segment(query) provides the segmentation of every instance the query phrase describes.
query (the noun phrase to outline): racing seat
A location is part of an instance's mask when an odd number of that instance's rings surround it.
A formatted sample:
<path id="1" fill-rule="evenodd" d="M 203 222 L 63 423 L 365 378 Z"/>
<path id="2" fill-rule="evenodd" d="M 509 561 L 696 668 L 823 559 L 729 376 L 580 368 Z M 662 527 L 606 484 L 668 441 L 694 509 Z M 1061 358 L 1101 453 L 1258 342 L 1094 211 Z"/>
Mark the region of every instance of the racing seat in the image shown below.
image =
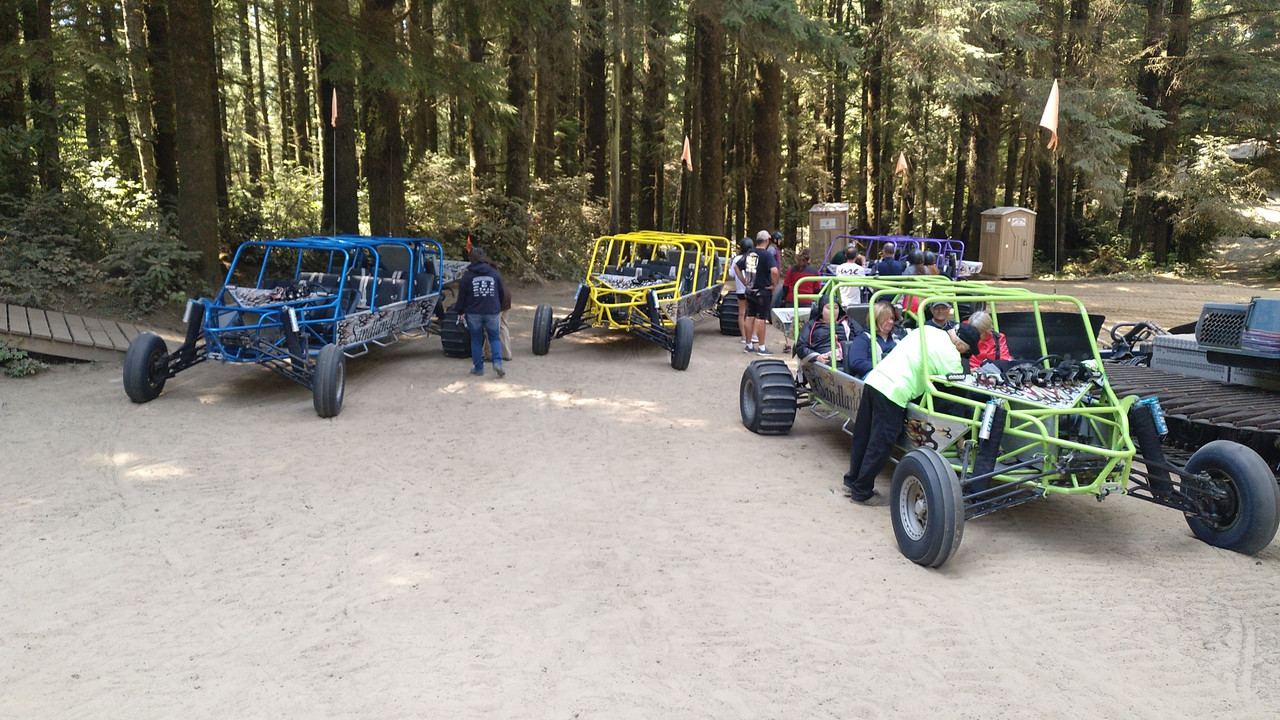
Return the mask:
<path id="1" fill-rule="evenodd" d="M 1041 311 L 1040 316 L 1044 334 L 1047 354 L 1060 355 L 1066 360 L 1092 359 L 1091 339 L 1096 340 L 1105 319 L 1105 315 L 1093 314 L 1088 315 L 1092 339 L 1087 335 L 1079 314 L 1075 312 L 1057 312 Z M 1041 355 L 1034 311 L 999 312 L 999 331 L 1004 335 L 1009 352 L 1015 358 L 1037 358 Z"/>

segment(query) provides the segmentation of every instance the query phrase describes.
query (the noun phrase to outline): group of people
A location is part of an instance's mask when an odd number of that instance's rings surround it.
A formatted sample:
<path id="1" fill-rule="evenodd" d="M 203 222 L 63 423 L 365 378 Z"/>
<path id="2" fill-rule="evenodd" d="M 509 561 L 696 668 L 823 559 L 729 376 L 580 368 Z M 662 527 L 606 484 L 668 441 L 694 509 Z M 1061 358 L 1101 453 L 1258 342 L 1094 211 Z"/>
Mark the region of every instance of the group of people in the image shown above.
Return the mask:
<path id="1" fill-rule="evenodd" d="M 849 284 L 836 295 L 821 295 L 813 304 L 808 322 L 801 328 L 796 341 L 796 353 L 803 361 L 830 364 L 864 381 L 864 389 L 854 422 L 849 471 L 843 480 L 852 501 L 862 504 L 881 504 L 873 486 L 903 428 L 907 404 L 924 393 L 924 377 L 975 370 L 987 360 L 1010 360 L 1008 345 L 988 313 L 978 309 L 963 324 L 952 317 L 957 309 L 949 302 L 935 302 L 925 309 L 923 324 L 909 333 L 903 326 L 903 308 L 917 311 L 919 298 L 900 296 L 901 306 L 885 300 L 874 303 L 865 317 L 851 318 L 847 308 L 858 307 L 862 299 L 858 285 Z M 908 254 L 905 262 L 896 257 L 897 247 L 891 242 L 883 244 L 879 260 L 868 265 L 857 247 L 851 245 L 833 261 L 829 274 L 841 277 L 868 275 L 889 276 L 939 274 L 935 253 L 918 251 Z M 787 295 L 802 276 L 819 274 L 803 249 L 788 276 Z"/>

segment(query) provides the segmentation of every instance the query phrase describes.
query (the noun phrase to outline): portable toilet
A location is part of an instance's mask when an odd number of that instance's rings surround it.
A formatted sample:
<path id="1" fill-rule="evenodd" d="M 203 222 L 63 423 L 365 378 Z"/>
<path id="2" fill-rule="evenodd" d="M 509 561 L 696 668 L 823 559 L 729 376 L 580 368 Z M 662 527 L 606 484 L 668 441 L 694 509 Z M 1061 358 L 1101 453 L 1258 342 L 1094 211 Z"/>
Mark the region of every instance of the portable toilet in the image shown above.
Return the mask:
<path id="1" fill-rule="evenodd" d="M 998 279 L 1018 279 L 1031 277 L 1034 245 L 1035 212 L 1022 207 L 998 207 L 982 212 L 981 217 L 979 260 L 983 263 L 982 276 Z"/>
<path id="2" fill-rule="evenodd" d="M 809 247 L 814 263 L 821 262 L 834 238 L 848 234 L 848 225 L 849 203 L 820 203 L 812 206 L 809 212 Z M 835 250 L 843 250 L 845 246 L 841 245 Z"/>

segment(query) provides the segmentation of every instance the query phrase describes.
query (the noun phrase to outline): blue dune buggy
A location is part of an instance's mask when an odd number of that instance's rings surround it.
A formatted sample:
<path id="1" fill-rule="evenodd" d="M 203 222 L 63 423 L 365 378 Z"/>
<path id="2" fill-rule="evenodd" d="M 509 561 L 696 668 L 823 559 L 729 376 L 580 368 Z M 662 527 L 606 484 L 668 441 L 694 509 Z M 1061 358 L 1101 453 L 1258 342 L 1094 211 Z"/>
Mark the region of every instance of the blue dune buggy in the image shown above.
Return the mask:
<path id="1" fill-rule="evenodd" d="M 382 237 L 334 236 L 243 243 L 236 251 L 224 285 L 214 298 L 188 301 L 185 343 L 171 354 L 162 338 L 149 332 L 135 337 L 126 354 L 123 371 L 125 392 L 134 403 L 145 403 L 157 397 L 170 377 L 207 359 L 264 366 L 312 391 L 314 408 L 319 417 L 335 417 L 342 408 L 345 383 L 345 359 L 367 353 L 370 344 L 387 345 L 400 338 L 440 332 L 436 314 L 443 285 L 466 263 L 445 263 L 440 245 L 432 240 Z"/>

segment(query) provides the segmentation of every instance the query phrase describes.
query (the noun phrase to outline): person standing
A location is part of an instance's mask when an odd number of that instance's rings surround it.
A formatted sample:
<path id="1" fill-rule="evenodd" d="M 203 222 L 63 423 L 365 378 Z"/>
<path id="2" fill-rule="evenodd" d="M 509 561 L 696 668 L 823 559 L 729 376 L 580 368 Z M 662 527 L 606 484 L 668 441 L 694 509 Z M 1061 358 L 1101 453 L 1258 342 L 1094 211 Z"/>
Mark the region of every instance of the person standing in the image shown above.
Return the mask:
<path id="1" fill-rule="evenodd" d="M 850 243 L 845 251 L 845 261 L 834 268 L 834 274 L 838 277 L 846 278 L 866 276 L 866 269 L 860 260 L 861 256 L 856 245 Z M 851 284 L 842 286 L 839 290 L 842 304 L 846 309 L 853 305 L 862 301 L 863 293 L 863 287 Z"/>
<path id="2" fill-rule="evenodd" d="M 458 296 L 453 309 L 458 315 L 460 322 L 465 322 L 470 332 L 473 367 L 471 375 L 482 376 L 484 372 L 483 346 L 486 338 L 491 346 L 494 370 L 500 378 L 506 376 L 503 364 L 503 346 L 500 335 L 500 316 L 505 288 L 500 274 L 491 266 L 489 258 L 483 249 L 476 247 L 471 250 L 469 256 L 470 265 L 459 282 Z"/>
<path id="3" fill-rule="evenodd" d="M 970 328 L 957 336 L 930 326 L 924 326 L 909 334 L 867 374 L 853 429 L 850 456 L 850 471 L 843 477 L 852 501 L 861 504 L 875 504 L 880 495 L 874 489 L 875 480 L 883 468 L 904 426 L 907 404 L 924 393 L 927 376 L 962 372 L 961 355 L 969 352 L 970 342 L 977 344 L 977 330 Z"/>
<path id="4" fill-rule="evenodd" d="M 750 332 L 751 328 L 747 327 L 747 317 L 746 288 L 736 269 L 737 262 L 752 250 L 753 245 L 750 238 L 744 237 L 739 242 L 740 252 L 731 259 L 730 267 L 735 268 L 733 273 L 735 286 L 734 292 L 737 298 L 738 327 L 741 335 L 740 342 L 745 344 L 753 342 Z"/>
<path id="5" fill-rule="evenodd" d="M 503 290 L 500 317 L 500 336 L 501 344 L 500 357 L 505 361 L 512 360 L 510 334 L 508 322 L 508 316 L 513 300 L 510 287 L 503 283 Z M 485 361 L 490 361 L 492 357 L 491 347 L 486 336 L 483 346 L 483 356 Z M 500 275 L 500 269 L 491 262 L 494 271 Z"/>
<path id="6" fill-rule="evenodd" d="M 797 253 L 796 262 L 786 273 L 783 284 L 783 294 L 782 301 L 784 307 L 792 305 L 794 301 L 794 291 L 797 284 L 802 278 L 807 277 L 818 276 L 818 271 L 812 266 L 809 248 L 801 248 Z M 807 286 L 800 286 L 801 294 L 809 294 L 815 292 L 817 286 L 810 282 Z M 800 301 L 801 306 L 811 306 L 812 300 L 805 299 Z"/>
<path id="7" fill-rule="evenodd" d="M 896 250 L 896 244 L 892 242 L 885 242 L 882 247 L 882 255 L 880 260 L 876 264 L 876 274 L 880 276 L 899 276 L 903 274 L 906 267 L 905 263 L 895 258 Z"/>
<path id="8" fill-rule="evenodd" d="M 765 336 L 772 300 L 772 291 L 778 285 L 779 269 L 773 262 L 768 249 L 771 234 L 766 230 L 762 230 L 757 234 L 754 248 L 739 259 L 735 266 L 735 273 L 746 288 L 748 330 L 743 335 L 750 338 L 749 332 L 757 338 L 759 343 L 758 348 L 749 341 L 745 347 L 743 352 L 757 352 L 763 355 L 771 354 L 765 343 Z"/>

